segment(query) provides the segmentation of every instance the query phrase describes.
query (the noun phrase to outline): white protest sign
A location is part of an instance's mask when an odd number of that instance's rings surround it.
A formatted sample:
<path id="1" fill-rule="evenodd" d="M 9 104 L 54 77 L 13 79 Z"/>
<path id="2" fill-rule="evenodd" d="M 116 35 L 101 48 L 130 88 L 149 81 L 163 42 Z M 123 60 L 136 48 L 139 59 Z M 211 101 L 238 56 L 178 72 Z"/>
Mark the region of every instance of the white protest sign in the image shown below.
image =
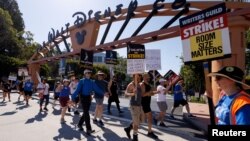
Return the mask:
<path id="1" fill-rule="evenodd" d="M 18 76 L 28 76 L 28 72 L 27 68 L 19 68 L 18 71 Z"/>
<path id="2" fill-rule="evenodd" d="M 144 73 L 144 69 L 145 67 L 144 63 L 144 59 L 127 59 L 127 74 L 133 74 Z"/>
<path id="3" fill-rule="evenodd" d="M 10 74 L 8 78 L 8 80 L 16 81 L 17 79 L 17 78 L 16 74 Z"/>
<path id="4" fill-rule="evenodd" d="M 161 70 L 161 53 L 159 49 L 150 49 L 146 50 L 146 56 L 145 60 L 146 70 Z"/>

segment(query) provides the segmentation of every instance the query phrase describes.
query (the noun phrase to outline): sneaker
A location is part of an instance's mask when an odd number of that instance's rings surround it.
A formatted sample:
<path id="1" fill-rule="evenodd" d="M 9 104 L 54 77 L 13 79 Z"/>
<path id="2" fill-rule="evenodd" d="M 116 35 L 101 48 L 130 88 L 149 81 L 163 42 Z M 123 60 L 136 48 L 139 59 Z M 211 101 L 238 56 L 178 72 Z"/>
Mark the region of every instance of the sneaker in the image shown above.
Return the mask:
<path id="1" fill-rule="evenodd" d="M 82 126 L 78 124 L 77 123 L 77 128 L 78 126 L 79 131 L 83 131 L 84 130 Z"/>
<path id="2" fill-rule="evenodd" d="M 119 113 L 123 113 L 123 111 L 119 111 Z"/>
<path id="3" fill-rule="evenodd" d="M 100 120 L 98 121 L 100 126 L 104 126 L 104 122 L 103 124 L 102 120 Z"/>
<path id="4" fill-rule="evenodd" d="M 90 135 L 96 131 L 94 130 L 87 130 L 86 134 L 87 132 L 87 135 Z"/>
<path id="5" fill-rule="evenodd" d="M 76 110 L 74 113 L 74 115 L 79 115 L 80 113 Z"/>
<path id="6" fill-rule="evenodd" d="M 48 111 L 47 107 L 44 107 L 44 110 L 47 111 Z"/>
<path id="7" fill-rule="evenodd" d="M 97 119 L 93 119 L 93 123 L 97 124 L 98 120 L 97 122 Z"/>
<path id="8" fill-rule="evenodd" d="M 39 111 L 40 112 L 42 112 L 43 111 L 41 107 Z"/>
<path id="9" fill-rule="evenodd" d="M 153 118 L 153 121 L 156 126 L 158 122 L 159 121 L 155 118 Z"/>
<path id="10" fill-rule="evenodd" d="M 159 125 L 159 126 L 163 127 L 167 127 L 166 126 L 162 121 Z"/>
<path id="11" fill-rule="evenodd" d="M 125 131 L 128 138 L 131 139 L 131 135 L 130 134 L 131 128 L 130 127 L 126 127 L 125 129 L 124 127 L 124 131 Z"/>
<path id="12" fill-rule="evenodd" d="M 71 112 L 71 110 L 72 109 L 68 108 L 68 112 Z"/>
<path id="13" fill-rule="evenodd" d="M 158 136 L 156 135 L 152 132 L 148 132 L 147 136 L 153 138 L 154 139 L 158 139 Z"/>
<path id="14" fill-rule="evenodd" d="M 172 115 L 168 116 L 172 119 L 174 119 L 176 118 Z"/>
<path id="15" fill-rule="evenodd" d="M 193 117 L 197 117 L 191 114 L 187 114 L 189 115 L 186 117 L 192 118 Z"/>

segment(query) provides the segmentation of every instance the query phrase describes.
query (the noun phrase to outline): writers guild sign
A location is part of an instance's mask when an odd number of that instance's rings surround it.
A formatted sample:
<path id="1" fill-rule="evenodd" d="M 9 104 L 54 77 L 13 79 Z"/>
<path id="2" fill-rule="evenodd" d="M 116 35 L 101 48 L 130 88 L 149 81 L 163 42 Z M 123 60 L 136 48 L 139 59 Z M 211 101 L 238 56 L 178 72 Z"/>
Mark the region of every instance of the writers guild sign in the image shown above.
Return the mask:
<path id="1" fill-rule="evenodd" d="M 140 44 L 128 44 L 127 51 L 127 59 L 145 59 L 145 46 Z"/>

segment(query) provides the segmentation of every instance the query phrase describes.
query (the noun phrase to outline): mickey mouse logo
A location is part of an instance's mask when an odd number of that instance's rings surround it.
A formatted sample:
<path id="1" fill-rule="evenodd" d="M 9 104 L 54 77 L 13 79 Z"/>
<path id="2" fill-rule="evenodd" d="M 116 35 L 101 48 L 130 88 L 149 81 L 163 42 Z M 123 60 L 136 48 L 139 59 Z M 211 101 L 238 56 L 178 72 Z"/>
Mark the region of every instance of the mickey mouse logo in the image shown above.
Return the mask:
<path id="1" fill-rule="evenodd" d="M 85 39 L 85 35 L 87 34 L 86 30 L 84 30 L 80 32 L 77 32 L 75 36 L 76 36 L 77 43 L 80 45 L 84 43 Z"/>

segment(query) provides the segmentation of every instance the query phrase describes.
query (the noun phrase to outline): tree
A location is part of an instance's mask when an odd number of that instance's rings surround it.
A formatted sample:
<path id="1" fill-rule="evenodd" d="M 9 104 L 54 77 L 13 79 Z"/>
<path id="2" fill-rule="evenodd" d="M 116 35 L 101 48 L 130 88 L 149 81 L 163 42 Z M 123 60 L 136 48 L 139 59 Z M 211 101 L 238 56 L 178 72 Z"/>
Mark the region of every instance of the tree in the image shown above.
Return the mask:
<path id="1" fill-rule="evenodd" d="M 12 18 L 14 28 L 19 32 L 23 31 L 24 29 L 24 22 L 22 17 L 22 13 L 20 12 L 19 7 L 16 1 L 17 0 L 1 0 L 0 3 L 0 8 L 2 8 L 4 10 L 8 11 L 10 16 L 11 16 L 11 20 Z"/>

